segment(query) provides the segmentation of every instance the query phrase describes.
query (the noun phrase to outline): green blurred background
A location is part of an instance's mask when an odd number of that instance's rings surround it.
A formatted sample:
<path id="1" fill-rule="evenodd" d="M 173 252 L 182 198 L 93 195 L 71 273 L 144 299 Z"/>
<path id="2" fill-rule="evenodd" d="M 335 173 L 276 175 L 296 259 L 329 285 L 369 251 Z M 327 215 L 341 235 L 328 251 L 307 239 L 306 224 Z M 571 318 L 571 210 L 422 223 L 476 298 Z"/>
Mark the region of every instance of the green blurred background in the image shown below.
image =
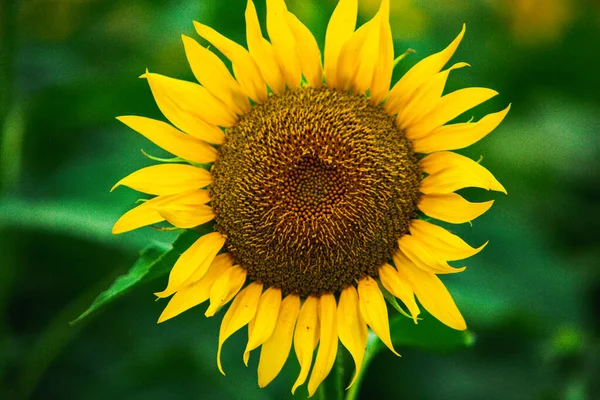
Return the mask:
<path id="1" fill-rule="evenodd" d="M 139 152 L 140 148 L 158 156 L 166 154 L 116 121 L 115 116 L 133 114 L 161 118 L 145 81 L 137 78 L 145 69 L 192 80 L 179 34 L 194 36 L 192 19 L 208 24 L 243 44 L 245 0 L 127 0 L 0 0 L 0 321 L 0 399 L 168 399 L 172 398 L 255 399 L 286 399 L 299 367 L 292 354 L 282 375 L 263 391 L 256 386 L 256 353 L 247 371 L 241 361 L 246 334 L 238 333 L 228 341 L 223 358 L 228 377 L 219 374 L 215 360 L 220 318 L 204 319 L 202 305 L 165 324 L 155 324 L 165 302 L 155 302 L 152 293 L 164 286 L 164 279 L 146 284 L 75 327 L 68 326 L 114 278 L 132 266 L 140 249 L 152 240 L 170 242 L 175 234 L 148 229 L 112 237 L 111 224 L 138 199 L 136 193 L 123 187 L 110 194 L 109 189 L 118 179 L 140 167 L 153 164 Z M 473 112 L 475 118 L 514 104 L 504 123 L 486 139 L 461 153 L 482 161 L 508 189 L 509 194 L 464 192 L 470 199 L 496 199 L 496 204 L 485 216 L 457 229 L 473 246 L 491 240 L 485 251 L 469 260 L 464 274 L 444 277 L 477 340 L 473 347 L 448 355 L 418 349 L 400 348 L 402 359 L 384 351 L 374 359 L 361 390 L 361 398 L 448 399 L 600 399 L 600 75 L 598 71 L 600 43 L 600 2 L 593 0 L 500 0 L 474 1 L 392 0 L 391 20 L 397 55 L 409 48 L 417 50 L 397 67 L 395 80 L 420 59 L 450 43 L 466 21 L 467 34 L 453 61 L 468 61 L 473 67 L 454 72 L 447 90 L 468 86 L 487 86 L 501 94 Z M 287 0 L 288 6 L 311 28 L 321 45 L 335 0 Z M 380 2 L 376 0 L 360 0 L 360 21 L 371 18 Z M 257 0 L 259 15 L 264 18 L 264 0 Z"/>

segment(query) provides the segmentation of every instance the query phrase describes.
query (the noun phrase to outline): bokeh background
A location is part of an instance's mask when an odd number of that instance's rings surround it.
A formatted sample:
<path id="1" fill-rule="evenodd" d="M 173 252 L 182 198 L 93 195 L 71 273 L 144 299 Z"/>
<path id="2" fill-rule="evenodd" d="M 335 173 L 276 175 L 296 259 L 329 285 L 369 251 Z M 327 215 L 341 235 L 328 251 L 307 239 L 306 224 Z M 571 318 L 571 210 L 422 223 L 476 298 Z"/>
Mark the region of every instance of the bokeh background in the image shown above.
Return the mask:
<path id="1" fill-rule="evenodd" d="M 219 374 L 215 363 L 219 318 L 204 319 L 202 305 L 162 325 L 155 324 L 165 302 L 155 302 L 152 293 L 164 285 L 165 278 L 143 285 L 75 327 L 69 325 L 115 277 L 127 271 L 150 240 L 168 243 L 175 233 L 147 229 L 112 237 L 111 224 L 138 199 L 136 193 L 124 187 L 108 193 L 113 183 L 139 167 L 152 164 L 139 150 L 159 156 L 166 154 L 115 120 L 115 116 L 133 114 L 161 118 L 145 81 L 137 78 L 145 69 L 191 80 L 179 34 L 194 36 L 192 19 L 206 23 L 243 44 L 245 0 L 0 0 L 0 335 L 0 399 L 167 399 L 176 398 L 255 399 L 286 399 L 298 368 L 292 355 L 282 375 L 263 391 L 256 386 L 256 354 L 247 371 L 240 360 L 246 333 L 238 333 L 228 341 L 223 358 L 228 377 Z M 395 80 L 420 59 L 446 46 L 467 22 L 467 34 L 453 61 L 468 61 L 473 67 L 452 74 L 447 90 L 468 86 L 487 86 L 501 94 L 468 114 L 478 117 L 514 105 L 503 125 L 481 142 L 461 153 L 482 161 L 508 189 L 509 194 L 465 192 L 470 199 L 496 199 L 496 204 L 485 216 L 457 229 L 474 246 L 490 240 L 486 250 L 469 260 L 466 272 L 445 278 L 476 339 L 473 347 L 449 354 L 404 347 L 401 360 L 384 351 L 374 358 L 361 389 L 361 398 L 450 399 L 600 399 L 600 127 L 600 2 L 593 0 L 497 0 L 475 1 L 392 0 L 391 20 L 397 55 L 409 48 L 416 50 L 396 68 Z M 321 45 L 335 0 L 287 0 L 288 6 L 312 29 Z M 360 0 L 360 22 L 372 17 L 380 2 L 376 0 Z M 264 0 L 256 1 L 260 16 L 264 19 Z M 296 397 L 307 396 L 303 387 Z"/>

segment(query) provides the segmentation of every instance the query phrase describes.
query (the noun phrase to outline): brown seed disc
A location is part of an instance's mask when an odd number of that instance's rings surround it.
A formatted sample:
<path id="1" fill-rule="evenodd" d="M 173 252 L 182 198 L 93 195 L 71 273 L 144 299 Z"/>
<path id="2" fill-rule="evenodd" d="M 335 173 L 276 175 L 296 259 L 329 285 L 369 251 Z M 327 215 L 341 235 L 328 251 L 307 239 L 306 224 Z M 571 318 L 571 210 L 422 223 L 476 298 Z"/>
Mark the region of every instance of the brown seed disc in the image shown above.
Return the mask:
<path id="1" fill-rule="evenodd" d="M 236 126 L 226 131 L 227 141 L 219 148 L 219 156 L 213 167 L 212 205 L 216 214 L 216 229 L 227 237 L 226 246 L 240 265 L 247 269 L 249 279 L 261 282 L 267 287 L 281 288 L 283 292 L 307 296 L 339 291 L 367 275 L 377 276 L 377 268 L 390 259 L 400 237 L 408 232 L 408 223 L 416 216 L 421 172 L 409 141 L 381 106 L 375 106 L 364 96 L 327 88 L 303 88 L 273 96 L 241 117 Z"/>

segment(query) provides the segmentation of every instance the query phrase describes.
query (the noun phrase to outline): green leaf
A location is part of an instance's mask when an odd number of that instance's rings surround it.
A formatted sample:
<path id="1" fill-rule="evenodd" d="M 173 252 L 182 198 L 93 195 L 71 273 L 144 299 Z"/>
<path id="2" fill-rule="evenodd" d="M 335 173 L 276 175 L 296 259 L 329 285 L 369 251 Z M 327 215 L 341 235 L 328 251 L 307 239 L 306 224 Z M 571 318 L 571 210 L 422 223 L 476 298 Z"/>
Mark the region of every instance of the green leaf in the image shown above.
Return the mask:
<path id="1" fill-rule="evenodd" d="M 475 335 L 469 331 L 457 331 L 446 326 L 429 314 L 421 315 L 418 324 L 403 316 L 399 315 L 392 317 L 390 323 L 390 329 L 392 341 L 396 348 L 409 347 L 414 347 L 429 351 L 441 353 L 445 353 L 467 348 L 473 345 L 475 341 Z"/>
<path id="2" fill-rule="evenodd" d="M 154 243 L 142 250 L 139 258 L 127 273 L 116 278 L 109 288 L 101 293 L 93 302 L 90 307 L 72 322 L 71 325 L 75 325 L 123 295 L 129 292 L 138 285 L 168 274 L 178 258 L 199 236 L 198 232 L 191 230 L 186 230 L 178 236 L 172 244 Z"/>

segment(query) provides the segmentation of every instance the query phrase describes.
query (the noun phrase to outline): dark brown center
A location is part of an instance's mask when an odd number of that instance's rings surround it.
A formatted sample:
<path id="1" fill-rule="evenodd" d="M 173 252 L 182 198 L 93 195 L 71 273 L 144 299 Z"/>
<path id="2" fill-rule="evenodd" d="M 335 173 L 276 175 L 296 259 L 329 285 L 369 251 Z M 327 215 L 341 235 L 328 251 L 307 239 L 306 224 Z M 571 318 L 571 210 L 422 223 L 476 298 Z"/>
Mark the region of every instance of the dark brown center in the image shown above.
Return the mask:
<path id="1" fill-rule="evenodd" d="M 400 237 L 408 232 L 408 224 L 416 215 L 421 173 L 410 143 L 382 107 L 372 105 L 367 97 L 327 88 L 303 88 L 273 96 L 241 117 L 236 126 L 226 131 L 227 138 L 213 167 L 212 204 L 216 214 L 216 229 L 227 237 L 226 246 L 240 265 L 247 269 L 249 279 L 264 283 L 265 287 L 279 287 L 286 293 L 295 293 L 304 297 L 339 291 L 367 275 L 376 276 L 378 267 L 390 259 Z"/>

